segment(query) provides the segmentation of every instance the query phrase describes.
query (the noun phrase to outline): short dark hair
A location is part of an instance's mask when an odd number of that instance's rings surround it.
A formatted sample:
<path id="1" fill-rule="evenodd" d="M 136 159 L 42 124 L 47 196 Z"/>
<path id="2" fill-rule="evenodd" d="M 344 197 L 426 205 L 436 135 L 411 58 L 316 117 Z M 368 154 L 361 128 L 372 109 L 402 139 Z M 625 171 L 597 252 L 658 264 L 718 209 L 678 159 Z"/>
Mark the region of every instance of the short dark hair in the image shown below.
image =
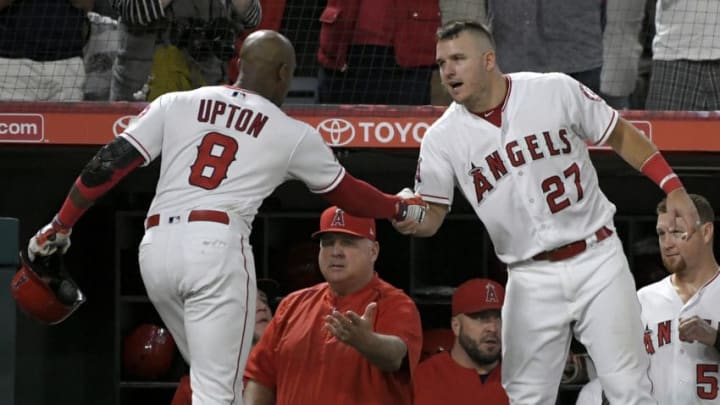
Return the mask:
<path id="1" fill-rule="evenodd" d="M 708 200 L 704 197 L 700 195 L 696 194 L 689 194 L 690 198 L 694 204 L 698 212 L 701 223 L 714 222 L 715 218 L 714 211 Z M 657 206 L 656 210 L 657 214 L 663 214 L 667 213 L 667 198 L 663 198 Z"/>
<path id="2" fill-rule="evenodd" d="M 446 23 L 439 28 L 436 33 L 436 38 L 438 41 L 456 38 L 461 32 L 468 31 L 480 36 L 485 37 L 489 41 L 493 48 L 495 48 L 495 43 L 494 38 L 489 28 L 483 24 L 473 20 L 453 20 Z"/>

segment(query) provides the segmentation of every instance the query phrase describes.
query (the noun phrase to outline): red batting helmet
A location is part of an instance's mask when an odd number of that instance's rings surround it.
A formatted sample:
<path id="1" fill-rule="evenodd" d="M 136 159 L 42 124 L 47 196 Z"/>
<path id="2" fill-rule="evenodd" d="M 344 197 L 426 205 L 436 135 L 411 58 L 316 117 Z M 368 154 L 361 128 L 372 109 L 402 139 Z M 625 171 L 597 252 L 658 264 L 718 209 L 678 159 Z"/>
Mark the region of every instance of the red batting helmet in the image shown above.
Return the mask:
<path id="1" fill-rule="evenodd" d="M 11 293 L 18 307 L 29 316 L 41 322 L 53 325 L 61 322 L 68 317 L 85 301 L 85 297 L 77 285 L 64 270 L 63 266 L 62 255 L 58 253 L 51 256 L 37 258 L 35 262 L 31 262 L 22 251 L 20 257 L 21 264 L 11 283 Z"/>
<path id="2" fill-rule="evenodd" d="M 161 377 L 169 371 L 174 360 L 176 348 L 175 342 L 168 330 L 160 326 L 149 324 L 142 324 L 125 337 L 123 348 L 123 362 L 124 368 L 128 375 L 138 378 L 147 379 L 156 379 Z"/>

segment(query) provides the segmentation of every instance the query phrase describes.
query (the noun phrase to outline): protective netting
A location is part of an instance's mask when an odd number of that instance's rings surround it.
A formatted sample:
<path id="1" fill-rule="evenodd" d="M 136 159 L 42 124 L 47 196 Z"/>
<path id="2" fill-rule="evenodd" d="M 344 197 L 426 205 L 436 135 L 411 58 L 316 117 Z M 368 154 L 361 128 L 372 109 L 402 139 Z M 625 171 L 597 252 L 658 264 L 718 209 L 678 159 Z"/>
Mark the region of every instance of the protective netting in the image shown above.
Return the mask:
<path id="1" fill-rule="evenodd" d="M 264 14 L 259 27 L 281 31 L 295 44 L 298 63 L 289 103 L 445 105 L 450 101 L 441 86 L 435 63 L 435 32 L 442 23 L 455 19 L 472 19 L 489 25 L 495 37 L 499 66 L 503 72 L 528 71 L 559 71 L 572 75 L 619 108 L 644 109 L 649 102 L 652 109 L 715 110 L 720 89 L 720 3 L 716 0 L 552 0 L 540 2 L 517 0 L 260 0 Z M 190 89 L 209 84 L 232 82 L 237 74 L 236 51 L 249 31 L 241 9 L 248 0 L 0 0 L 0 100 L 43 101 L 115 100 L 146 101 L 170 91 Z M 653 103 L 647 101 L 652 69 L 658 75 Z"/>

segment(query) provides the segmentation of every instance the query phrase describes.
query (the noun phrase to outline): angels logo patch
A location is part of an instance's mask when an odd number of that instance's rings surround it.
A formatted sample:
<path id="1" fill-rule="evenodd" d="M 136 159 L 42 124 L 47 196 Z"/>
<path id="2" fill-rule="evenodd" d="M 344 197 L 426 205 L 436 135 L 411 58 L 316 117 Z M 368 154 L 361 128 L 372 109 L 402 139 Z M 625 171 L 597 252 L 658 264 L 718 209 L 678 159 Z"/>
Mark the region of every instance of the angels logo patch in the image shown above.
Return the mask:
<path id="1" fill-rule="evenodd" d="M 486 303 L 499 303 L 499 299 L 495 290 L 495 286 L 491 284 L 487 284 L 486 289 L 486 297 L 485 299 Z"/>
<path id="2" fill-rule="evenodd" d="M 337 209 L 333 218 L 331 222 L 331 227 L 344 227 L 345 225 L 344 217 L 344 213 L 342 209 Z"/>
<path id="3" fill-rule="evenodd" d="M 593 101 L 601 101 L 602 99 L 597 94 L 587 87 L 581 83 L 579 83 L 580 88 L 585 97 Z"/>

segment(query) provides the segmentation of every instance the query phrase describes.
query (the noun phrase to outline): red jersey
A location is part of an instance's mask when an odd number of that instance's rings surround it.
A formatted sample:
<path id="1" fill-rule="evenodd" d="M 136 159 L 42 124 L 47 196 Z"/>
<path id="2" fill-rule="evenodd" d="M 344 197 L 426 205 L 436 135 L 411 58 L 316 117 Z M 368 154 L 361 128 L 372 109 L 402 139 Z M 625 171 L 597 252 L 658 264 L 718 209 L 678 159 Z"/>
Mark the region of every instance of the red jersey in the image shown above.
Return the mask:
<path id="1" fill-rule="evenodd" d="M 442 404 L 465 405 L 509 405 L 509 400 L 501 383 L 501 369 L 499 365 L 494 368 L 483 382 L 475 369 L 466 368 L 460 365 L 453 360 L 449 352 L 441 352 L 430 357 L 419 365 L 414 376 L 414 394 L 415 400 L 414 405 L 433 405 Z"/>
<path id="2" fill-rule="evenodd" d="M 370 405 L 393 405 L 412 404 L 411 378 L 418 363 L 421 349 L 422 335 L 419 313 L 413 301 L 401 290 L 380 279 L 376 274 L 372 280 L 360 290 L 348 296 L 337 297 L 326 282 L 292 293 L 281 302 L 274 317 L 250 355 L 245 372 L 246 379 L 252 379 L 276 392 L 276 405 Z M 406 342 L 408 367 L 392 373 L 384 372 L 364 358 L 356 349 L 339 341 L 325 329 L 325 317 L 335 309 L 342 313 L 351 310 L 358 314 L 363 314 L 367 305 L 376 301 L 377 307 L 373 328 L 376 333 L 396 336 Z"/>

